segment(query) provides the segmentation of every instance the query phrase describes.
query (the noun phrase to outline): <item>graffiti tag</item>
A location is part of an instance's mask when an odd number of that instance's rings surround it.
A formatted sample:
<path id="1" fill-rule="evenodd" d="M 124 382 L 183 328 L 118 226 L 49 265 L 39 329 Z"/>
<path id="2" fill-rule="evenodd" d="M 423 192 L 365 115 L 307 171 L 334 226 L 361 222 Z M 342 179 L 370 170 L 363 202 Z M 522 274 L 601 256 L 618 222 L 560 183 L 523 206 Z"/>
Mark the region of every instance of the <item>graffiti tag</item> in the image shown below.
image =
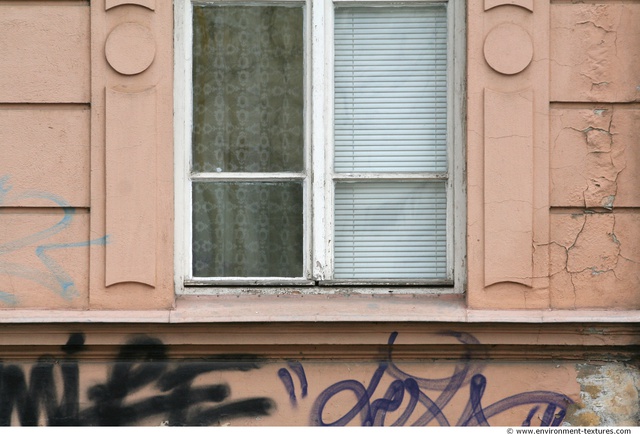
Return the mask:
<path id="1" fill-rule="evenodd" d="M 489 419 L 515 407 L 526 406 L 529 410 L 521 425 L 529 426 L 533 417 L 542 406 L 546 406 L 541 421 L 541 426 L 558 426 L 565 417 L 567 406 L 573 402 L 570 398 L 563 394 L 546 391 L 535 391 L 516 394 L 487 406 L 483 405 L 482 400 L 487 384 L 487 378 L 480 373 L 485 365 L 471 363 L 471 356 L 468 352 L 460 362 L 456 364 L 453 374 L 447 378 L 433 379 L 416 377 L 399 369 L 392 359 L 392 347 L 398 335 L 394 331 L 388 341 L 388 354 L 385 360 L 381 361 L 366 386 L 357 380 L 351 379 L 340 381 L 328 387 L 319 394 L 313 405 L 311 413 L 311 424 L 319 426 L 345 426 L 357 418 L 361 426 L 384 426 L 388 421 L 388 416 L 394 415 L 395 419 L 389 425 L 394 426 L 405 426 L 411 421 L 412 426 L 425 426 L 433 421 L 441 426 L 451 426 L 451 421 L 444 415 L 444 410 L 456 394 L 463 390 L 468 390 L 468 399 L 465 407 L 455 423 L 458 426 L 489 426 Z M 355 405 L 346 409 L 335 421 L 327 422 L 324 418 L 324 409 L 335 396 L 345 391 L 353 393 L 356 399 Z M 381 398 L 373 399 L 384 374 L 390 375 L 393 379 Z M 479 344 L 476 338 L 466 333 L 447 333 L 463 344 Z M 429 396 L 430 392 L 440 392 L 435 399 Z"/>

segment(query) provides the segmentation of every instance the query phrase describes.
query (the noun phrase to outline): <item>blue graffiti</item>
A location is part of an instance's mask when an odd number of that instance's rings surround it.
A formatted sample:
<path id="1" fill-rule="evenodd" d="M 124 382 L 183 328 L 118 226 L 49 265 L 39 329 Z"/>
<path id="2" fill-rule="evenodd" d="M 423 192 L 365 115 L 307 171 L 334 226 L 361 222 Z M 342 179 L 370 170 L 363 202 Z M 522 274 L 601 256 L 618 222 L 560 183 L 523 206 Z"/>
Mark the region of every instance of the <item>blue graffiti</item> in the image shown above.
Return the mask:
<path id="1" fill-rule="evenodd" d="M 288 369 L 282 368 L 278 371 L 278 375 L 285 387 L 290 399 L 291 404 L 294 406 L 298 403 L 292 376 Z M 307 396 L 308 389 L 308 385 L 304 369 L 301 363 L 297 361 L 289 361 L 287 364 L 290 369 L 296 374 L 300 383 L 301 391 L 301 397 L 303 398 Z"/>
<path id="2" fill-rule="evenodd" d="M 535 391 L 516 394 L 484 407 L 482 401 L 488 380 L 481 373 L 484 367 L 484 363 L 471 363 L 471 354 L 468 348 L 460 361 L 455 366 L 453 374 L 447 378 L 433 379 L 415 377 L 399 369 L 392 359 L 392 347 L 397 336 L 395 331 L 388 340 L 388 352 L 385 360 L 379 363 L 367 386 L 356 380 L 351 379 L 338 382 L 330 386 L 320 393 L 312 406 L 311 415 L 311 424 L 318 426 L 345 426 L 359 416 L 359 423 L 363 426 L 384 426 L 392 413 L 400 412 L 390 426 L 406 426 L 413 416 L 411 426 L 425 426 L 434 421 L 441 426 L 451 426 L 451 421 L 444 415 L 444 409 L 459 391 L 467 388 L 469 396 L 465 407 L 455 423 L 456 426 L 489 426 L 489 420 L 493 417 L 516 407 L 527 406 L 529 410 L 521 425 L 530 427 L 532 418 L 542 406 L 546 406 L 541 421 L 541 426 L 558 426 L 565 417 L 567 408 L 573 401 L 564 394 L 547 391 Z M 336 395 L 346 391 L 354 394 L 357 402 L 333 422 L 325 422 L 323 416 L 325 407 Z M 478 340 L 470 334 L 462 333 L 446 333 L 466 345 L 479 344 Z M 373 399 L 382 379 L 385 374 L 390 375 L 393 379 L 381 398 Z M 434 401 L 426 392 L 441 392 Z M 399 411 L 407 399 L 403 410 Z"/>
<path id="3" fill-rule="evenodd" d="M 79 295 L 72 278 L 60 264 L 48 255 L 49 251 L 61 249 L 84 247 L 92 245 L 104 245 L 109 241 L 107 236 L 91 240 L 68 243 L 42 243 L 47 239 L 61 232 L 69 227 L 72 222 L 76 210 L 59 196 L 49 193 L 34 191 L 27 191 L 19 194 L 15 194 L 12 198 L 14 202 L 27 199 L 40 199 L 52 202 L 59 208 L 63 210 L 63 216 L 58 222 L 49 227 L 21 238 L 0 244 L 0 256 L 10 254 L 38 243 L 34 250 L 34 254 L 44 266 L 46 271 L 40 269 L 33 266 L 4 261 L 0 261 L 0 274 L 10 275 L 30 280 L 52 291 L 68 301 Z M 2 176 L 0 180 L 0 205 L 4 204 L 12 190 L 8 176 Z M 14 305 L 18 303 L 17 296 L 0 290 L 0 302 L 7 304 Z"/>

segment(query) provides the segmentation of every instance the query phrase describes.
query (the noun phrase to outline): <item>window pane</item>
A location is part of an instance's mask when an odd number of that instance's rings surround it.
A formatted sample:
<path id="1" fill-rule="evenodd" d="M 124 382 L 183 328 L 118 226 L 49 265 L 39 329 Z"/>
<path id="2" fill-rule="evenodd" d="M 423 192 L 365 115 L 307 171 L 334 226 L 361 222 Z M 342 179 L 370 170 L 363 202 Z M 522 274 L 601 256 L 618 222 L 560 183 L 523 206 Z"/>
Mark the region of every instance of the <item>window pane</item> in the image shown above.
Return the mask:
<path id="1" fill-rule="evenodd" d="M 193 275 L 197 277 L 300 277 L 303 273 L 303 190 L 301 182 L 222 182 L 218 183 L 196 182 L 193 186 Z"/>
<path id="2" fill-rule="evenodd" d="M 423 182 L 379 182 L 337 183 L 335 191 L 335 278 L 373 279 L 380 278 L 447 278 L 446 247 L 446 182 Z"/>
<path id="3" fill-rule="evenodd" d="M 259 6 L 229 6 L 193 5 L 193 170 L 197 172 L 299 172 L 303 170 L 303 11 L 301 7 Z"/>
<path id="4" fill-rule="evenodd" d="M 339 172 L 380 172 L 447 171 L 447 23 L 446 8 L 442 5 L 425 7 L 371 7 L 337 8 L 335 12 L 335 170 Z"/>

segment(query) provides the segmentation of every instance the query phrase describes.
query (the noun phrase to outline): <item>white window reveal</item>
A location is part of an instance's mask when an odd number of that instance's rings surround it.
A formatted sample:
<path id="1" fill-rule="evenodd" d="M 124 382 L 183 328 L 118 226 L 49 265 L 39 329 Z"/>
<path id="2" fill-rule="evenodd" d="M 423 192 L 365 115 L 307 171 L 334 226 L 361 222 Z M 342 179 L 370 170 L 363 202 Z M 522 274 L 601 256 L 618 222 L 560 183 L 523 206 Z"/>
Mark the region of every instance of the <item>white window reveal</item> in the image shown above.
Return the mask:
<path id="1" fill-rule="evenodd" d="M 305 1 L 183 2 L 176 7 L 176 89 L 176 113 L 183 115 L 177 125 L 177 251 L 178 287 L 245 285 L 384 285 L 457 286 L 462 274 L 463 196 L 459 109 L 461 65 L 453 61 L 460 44 L 454 36 L 460 20 L 453 6 L 458 0 L 396 3 L 316 0 Z"/>

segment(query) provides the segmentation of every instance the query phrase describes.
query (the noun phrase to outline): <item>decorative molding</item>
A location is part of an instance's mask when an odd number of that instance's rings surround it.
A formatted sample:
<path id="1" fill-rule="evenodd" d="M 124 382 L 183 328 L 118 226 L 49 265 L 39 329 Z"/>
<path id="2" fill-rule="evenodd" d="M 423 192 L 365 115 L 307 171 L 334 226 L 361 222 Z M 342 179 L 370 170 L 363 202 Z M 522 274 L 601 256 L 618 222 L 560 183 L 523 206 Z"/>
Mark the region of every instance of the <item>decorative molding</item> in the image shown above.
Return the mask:
<path id="1" fill-rule="evenodd" d="M 157 187 L 155 162 L 157 144 L 156 89 L 152 87 L 139 92 L 133 92 L 126 89 L 106 89 L 106 231 L 110 238 L 110 242 L 106 247 L 106 274 L 105 283 L 107 287 L 118 283 L 137 282 L 152 287 L 156 286 L 156 193 Z"/>
<path id="2" fill-rule="evenodd" d="M 550 307 L 550 300 L 549 131 L 549 56 L 550 3 L 537 1 L 533 10 L 533 0 L 469 0 L 467 4 L 468 40 L 468 70 L 474 72 L 467 75 L 467 125 L 468 223 L 467 227 L 468 267 L 467 306 L 474 312 L 519 309 L 523 312 L 532 312 L 531 321 L 546 322 L 545 316 L 538 313 Z M 491 321 L 501 321 L 494 315 Z"/>
<path id="3" fill-rule="evenodd" d="M 488 34 L 485 39 L 484 46 L 484 56 L 489 66 L 497 72 L 507 75 L 511 75 L 519 73 L 526 69 L 533 59 L 533 43 L 530 35 L 525 29 L 518 25 L 510 23 L 503 23 L 493 28 Z"/>
<path id="4" fill-rule="evenodd" d="M 387 342 L 390 331 L 398 332 L 399 337 L 393 347 L 436 346 L 470 347 L 444 331 L 472 334 L 483 345 L 496 345 L 526 347 L 587 347 L 626 346 L 637 347 L 640 331 L 637 324 L 614 322 L 597 323 L 570 318 L 562 323 L 512 323 L 507 326 L 497 327 L 493 319 L 483 323 L 429 323 L 419 322 L 412 324 L 401 321 L 382 323 L 376 321 L 352 323 L 347 327 L 342 323 L 320 323 L 310 320 L 305 323 L 286 323 L 274 321 L 254 324 L 216 323 L 213 332 L 211 323 L 204 323 L 162 324 L 158 321 L 139 321 L 135 326 L 135 333 L 161 336 L 166 345 L 193 346 L 258 346 L 262 345 L 293 346 L 313 345 L 366 347 L 373 346 L 379 349 L 381 344 Z M 94 312 L 78 311 L 66 312 L 58 311 L 61 316 L 68 312 L 75 321 L 48 323 L 23 323 L 10 324 L 2 317 L 3 326 L 0 332 L 0 346 L 25 346 L 25 335 L 29 336 L 29 346 L 61 346 L 67 341 L 69 332 L 84 332 L 87 336 L 86 344 L 92 347 L 121 345 L 132 334 L 132 325 L 124 321 L 115 321 L 110 318 L 127 315 L 149 318 L 154 311 L 102 311 Z M 8 311 L 8 313 L 33 313 L 37 315 L 38 311 Z M 78 320 L 92 314 L 97 321 Z M 488 311 L 487 315 L 501 316 L 502 312 Z M 552 311 L 559 313 L 576 314 L 576 311 Z M 612 317 L 615 311 L 601 311 Z M 533 312 L 519 311 L 525 316 Z M 163 311 L 166 320 L 169 312 Z"/>
<path id="5" fill-rule="evenodd" d="M 90 278 L 89 309 L 110 311 L 171 309 L 176 301 L 173 283 L 173 84 L 173 2 L 160 2 L 156 0 L 90 0 L 91 14 L 91 166 L 90 233 L 109 237 L 105 247 L 90 249 L 89 266 Z"/>
<path id="6" fill-rule="evenodd" d="M 534 235 L 533 222 L 534 179 L 533 154 L 533 91 L 529 89 L 512 93 L 506 93 L 485 89 L 484 94 L 484 197 L 485 245 L 485 287 L 501 282 L 513 282 L 531 287 L 533 274 L 533 239 Z"/>
<path id="7" fill-rule="evenodd" d="M 114 28 L 108 36 L 105 45 L 105 56 L 110 66 L 119 73 L 125 75 L 135 75 L 144 72 L 152 64 L 156 54 L 156 42 L 154 36 L 148 28 L 136 23 L 123 23 Z"/>
<path id="8" fill-rule="evenodd" d="M 105 11 L 122 5 L 135 5 L 143 7 L 153 11 L 155 10 L 155 0 L 106 0 Z"/>
<path id="9" fill-rule="evenodd" d="M 505 6 L 509 5 L 518 6 L 528 10 L 528 11 L 533 12 L 533 0 L 485 0 L 484 7 L 485 11 L 486 11 L 499 6 Z"/>

